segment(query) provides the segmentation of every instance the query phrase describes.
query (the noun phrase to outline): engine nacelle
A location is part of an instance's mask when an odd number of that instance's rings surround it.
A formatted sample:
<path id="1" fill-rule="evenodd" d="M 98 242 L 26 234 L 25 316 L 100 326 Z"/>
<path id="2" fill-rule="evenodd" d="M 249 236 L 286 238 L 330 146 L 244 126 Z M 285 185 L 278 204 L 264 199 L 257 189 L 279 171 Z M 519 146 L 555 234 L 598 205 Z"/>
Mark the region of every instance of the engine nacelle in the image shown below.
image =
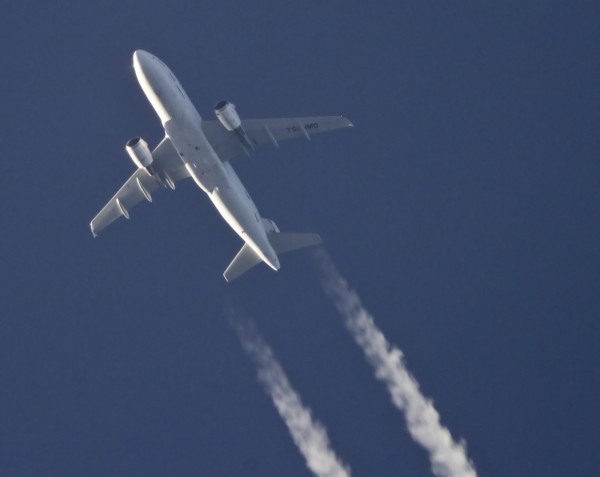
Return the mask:
<path id="1" fill-rule="evenodd" d="M 153 158 L 147 143 L 146 141 L 139 137 L 134 137 L 127 142 L 126 146 L 126 150 L 129 155 L 138 168 L 143 168 L 151 172 L 151 166 L 153 162 Z"/>
<path id="2" fill-rule="evenodd" d="M 241 121 L 237 112 L 236 113 L 235 105 L 227 100 L 221 100 L 215 105 L 214 110 L 216 116 L 220 122 L 228 131 L 232 131 L 236 130 L 241 127 Z"/>

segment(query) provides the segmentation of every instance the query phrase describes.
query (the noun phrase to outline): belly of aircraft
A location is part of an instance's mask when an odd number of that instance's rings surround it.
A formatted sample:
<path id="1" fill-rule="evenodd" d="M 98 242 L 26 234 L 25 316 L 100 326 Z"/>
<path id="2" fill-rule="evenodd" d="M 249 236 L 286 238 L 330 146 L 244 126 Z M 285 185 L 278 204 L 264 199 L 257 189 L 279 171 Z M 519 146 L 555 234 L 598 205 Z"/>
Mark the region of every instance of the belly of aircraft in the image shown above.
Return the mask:
<path id="1" fill-rule="evenodd" d="M 277 257 L 268 240 L 266 232 L 261 222 L 258 210 L 230 164 L 221 161 L 204 135 L 200 126 L 201 118 L 196 114 L 197 119 L 187 116 L 181 121 L 171 120 L 165 123 L 165 130 L 191 176 L 197 184 L 209 197 L 221 215 L 237 234 L 254 249 L 259 256 L 277 270 L 279 263 Z"/>
<path id="2" fill-rule="evenodd" d="M 193 122 L 189 119 L 184 121 L 177 121 L 171 120 L 165 124 L 165 131 L 186 167 L 191 176 L 200 188 L 209 193 L 219 186 L 224 187 L 227 183 L 227 178 L 222 163 L 204 136 L 200 126 L 200 119 L 198 115 L 198 120 Z"/>

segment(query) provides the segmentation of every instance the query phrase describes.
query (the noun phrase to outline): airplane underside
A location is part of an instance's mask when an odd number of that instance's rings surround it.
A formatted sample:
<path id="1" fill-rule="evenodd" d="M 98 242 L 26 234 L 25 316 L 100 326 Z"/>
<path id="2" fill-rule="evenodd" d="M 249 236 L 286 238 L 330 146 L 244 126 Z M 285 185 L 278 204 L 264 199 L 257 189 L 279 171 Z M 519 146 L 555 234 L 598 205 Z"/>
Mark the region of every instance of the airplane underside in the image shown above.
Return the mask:
<path id="1" fill-rule="evenodd" d="M 165 130 L 165 137 L 151 152 L 146 141 L 138 137 L 131 139 L 125 147 L 137 169 L 91 222 L 90 226 L 94 236 L 121 216 L 129 219 L 131 209 L 144 200 L 152 203 L 152 194 L 157 190 L 167 186 L 173 190 L 177 181 L 191 177 L 208 196 L 221 215 L 245 243 L 225 271 L 224 276 L 228 282 L 240 276 L 262 261 L 275 270 L 280 269 L 279 254 L 321 243 L 319 235 L 311 233 L 281 233 L 273 221 L 262 218 L 250 196 L 230 164 L 235 157 L 249 154 L 257 146 L 268 144 L 278 147 L 280 141 L 296 138 L 310 139 L 313 134 L 353 126 L 349 120 L 341 116 L 332 116 L 266 119 L 240 119 L 233 104 L 224 99 L 215 105 L 216 120 L 203 120 L 189 99 L 175 76 L 163 62 L 148 52 L 137 50 L 134 54 L 134 70 L 142 89 L 158 115 Z"/>

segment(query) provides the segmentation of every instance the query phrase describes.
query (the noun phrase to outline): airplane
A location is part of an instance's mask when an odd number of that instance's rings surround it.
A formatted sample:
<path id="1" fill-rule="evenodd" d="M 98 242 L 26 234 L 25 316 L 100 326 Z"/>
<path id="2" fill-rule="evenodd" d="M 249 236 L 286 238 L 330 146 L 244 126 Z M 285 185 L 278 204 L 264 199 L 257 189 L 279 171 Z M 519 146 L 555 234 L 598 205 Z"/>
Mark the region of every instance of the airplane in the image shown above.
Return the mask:
<path id="1" fill-rule="evenodd" d="M 126 142 L 126 151 L 138 168 L 89 224 L 94 238 L 102 230 L 121 216 L 129 219 L 131 209 L 143 200 L 152 201 L 152 193 L 160 187 L 174 189 L 176 182 L 190 177 L 208 196 L 223 218 L 245 243 L 222 275 L 229 283 L 262 261 L 275 271 L 280 269 L 278 254 L 321 243 L 319 234 L 281 232 L 273 220 L 263 218 L 231 165 L 230 160 L 241 155 L 249 155 L 256 146 L 268 143 L 279 148 L 279 141 L 302 137 L 310 141 L 313 134 L 354 126 L 347 118 L 340 116 L 306 117 L 273 119 L 240 119 L 234 104 L 227 100 L 221 100 L 213 107 L 217 120 L 203 120 L 171 70 L 156 55 L 137 49 L 133 54 L 133 65 L 137 79 L 144 93 L 159 117 L 165 132 L 164 138 L 151 152 L 145 139 L 135 137 Z"/>

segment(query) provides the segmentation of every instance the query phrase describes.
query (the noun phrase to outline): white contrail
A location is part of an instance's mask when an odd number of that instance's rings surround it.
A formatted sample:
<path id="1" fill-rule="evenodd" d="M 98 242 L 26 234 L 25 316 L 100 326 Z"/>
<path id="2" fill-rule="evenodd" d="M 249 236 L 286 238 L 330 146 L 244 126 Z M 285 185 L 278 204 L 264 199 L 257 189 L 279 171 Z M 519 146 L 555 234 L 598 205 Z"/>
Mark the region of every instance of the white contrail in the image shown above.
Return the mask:
<path id="1" fill-rule="evenodd" d="M 428 451 L 433 473 L 441 477 L 477 477 L 473 462 L 468 459 L 464 442 L 458 443 L 453 440 L 449 430 L 440 423 L 440 417 L 431 400 L 427 398 L 420 392 L 418 382 L 408 371 L 403 361 L 403 353 L 397 348 L 390 345 L 381 331 L 377 328 L 372 317 L 362 305 L 357 293 L 351 289 L 339 273 L 325 250 L 316 250 L 316 255 L 322 270 L 322 280 L 325 291 L 332 300 L 345 321 L 347 327 L 364 352 L 368 360 L 375 370 L 377 378 L 385 383 L 396 407 L 404 413 L 408 429 L 413 439 Z"/>
<path id="2" fill-rule="evenodd" d="M 253 360 L 257 368 L 259 378 L 273 402 L 279 414 L 284 421 L 296 445 L 304 457 L 308 468 L 319 477 L 350 477 L 350 468 L 342 463 L 331 448 L 326 431 L 322 424 L 312 418 L 310 409 L 303 405 L 299 396 L 291 386 L 281 366 L 274 356 L 272 350 L 258 334 L 254 328 L 253 324 L 234 315 L 239 314 L 230 312 L 231 321 L 245 350 Z"/>

